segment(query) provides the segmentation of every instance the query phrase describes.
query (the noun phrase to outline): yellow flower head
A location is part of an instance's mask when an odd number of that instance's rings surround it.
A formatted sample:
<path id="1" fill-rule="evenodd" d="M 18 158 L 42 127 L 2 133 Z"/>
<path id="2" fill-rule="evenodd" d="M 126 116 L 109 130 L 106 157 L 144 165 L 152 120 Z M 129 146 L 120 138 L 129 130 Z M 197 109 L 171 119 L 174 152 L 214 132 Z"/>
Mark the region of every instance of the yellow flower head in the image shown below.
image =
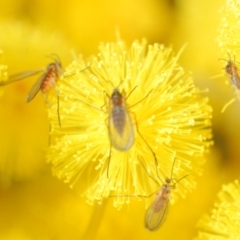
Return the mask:
<path id="1" fill-rule="evenodd" d="M 240 9 L 240 1 L 238 0 L 226 0 L 226 4 L 225 6 L 221 11 L 221 12 L 223 16 L 218 30 L 219 34 L 217 40 L 218 44 L 220 48 L 220 52 L 226 56 L 227 56 L 226 53 L 233 55 L 237 58 L 239 57 L 240 49 L 240 40 L 239 23 L 240 17 L 239 13 Z"/>
<path id="2" fill-rule="evenodd" d="M 51 144 L 48 154 L 48 161 L 53 164 L 53 173 L 73 186 L 78 180 L 86 187 L 85 194 L 90 204 L 95 200 L 101 203 L 103 197 L 114 196 L 114 206 L 118 207 L 127 202 L 133 196 L 148 196 L 159 189 L 167 176 L 177 179 L 189 173 L 192 174 L 181 182 L 177 191 L 183 196 L 188 191 L 194 188 L 195 184 L 192 175 L 202 172 L 200 166 L 203 161 L 203 153 L 209 148 L 211 135 L 210 127 L 211 109 L 207 103 L 207 99 L 200 97 L 199 92 L 194 86 L 192 80 L 177 63 L 178 56 L 174 56 L 171 49 L 158 44 L 147 45 L 146 41 L 139 42 L 135 40 L 129 50 L 124 42 L 100 44 L 100 53 L 96 56 L 91 57 L 87 63 L 82 60 L 74 61 L 67 68 L 61 80 L 57 83 L 60 97 L 59 112 L 56 104 L 49 109 L 51 122 Z M 58 111 L 61 119 L 61 128 L 58 122 Z M 123 108 L 114 108 L 120 102 Z M 118 138 L 122 133 L 124 140 Z M 173 177 L 171 175 L 174 160 Z"/>
<path id="3" fill-rule="evenodd" d="M 234 180 L 236 181 L 227 185 L 223 185 L 222 189 L 219 193 L 217 202 L 215 203 L 215 207 L 210 215 L 206 215 L 200 220 L 199 225 L 200 230 L 198 236 L 195 240 L 226 240 L 224 239 L 239 240 L 240 238 L 240 231 L 239 227 L 240 221 L 240 204 L 239 206 L 240 198 L 240 189 L 239 180 Z"/>
<path id="4" fill-rule="evenodd" d="M 216 40 L 217 40 L 220 49 L 219 51 L 221 60 L 227 60 L 223 62 L 223 68 L 225 73 L 228 77 L 228 85 L 232 87 L 236 99 L 240 100 L 240 68 L 239 64 L 240 54 L 240 38 L 239 25 L 240 17 L 239 13 L 240 9 L 240 0 L 226 0 L 226 3 L 221 12 L 223 16 L 218 30 L 219 34 Z M 231 100 L 225 107 L 225 108 L 233 102 Z"/>
<path id="5" fill-rule="evenodd" d="M 0 188 L 9 188 L 14 181 L 24 181 L 35 178 L 42 174 L 47 168 L 43 160 L 44 156 L 43 150 L 48 144 L 48 135 L 49 123 L 45 109 L 45 103 L 42 97 L 38 96 L 30 103 L 26 105 L 26 97 L 41 75 L 38 75 L 8 84 L 9 80 L 8 76 L 14 75 L 22 72 L 45 68 L 44 67 L 53 60 L 44 56 L 57 52 L 64 63 L 68 58 L 70 46 L 59 34 L 54 31 L 44 31 L 25 22 L 9 20 L 2 20 L 0 26 L 0 31 L 2 34 L 0 40 L 0 46 L 4 53 L 0 58 L 0 94 L 2 92 L 0 104 L 0 127 L 1 131 L 0 144 L 1 148 L 0 155 Z M 8 75 L 6 72 L 6 67 L 1 63 L 6 63 L 8 67 Z"/>

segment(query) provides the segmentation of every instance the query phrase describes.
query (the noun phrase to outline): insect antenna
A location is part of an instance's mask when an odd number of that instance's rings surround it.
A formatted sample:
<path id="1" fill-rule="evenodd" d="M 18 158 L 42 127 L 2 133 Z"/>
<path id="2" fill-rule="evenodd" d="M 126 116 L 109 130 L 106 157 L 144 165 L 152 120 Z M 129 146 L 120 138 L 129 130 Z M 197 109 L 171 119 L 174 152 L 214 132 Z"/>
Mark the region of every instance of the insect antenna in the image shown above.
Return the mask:
<path id="1" fill-rule="evenodd" d="M 129 109 L 135 106 L 146 99 L 150 94 L 153 90 L 154 89 L 150 90 L 148 94 L 143 98 L 141 100 L 134 104 L 127 108 Z M 137 86 L 133 89 L 134 90 L 135 90 Z M 128 98 L 130 95 L 129 93 Z M 131 93 L 133 92 L 132 90 Z"/>
<path id="2" fill-rule="evenodd" d="M 177 185 L 175 184 L 177 183 L 183 179 L 190 175 L 191 174 L 187 174 L 185 175 L 179 179 L 175 182 L 174 182 L 173 186 Z"/>
<path id="3" fill-rule="evenodd" d="M 173 187 L 175 187 L 176 183 L 177 183 L 183 179 L 190 175 L 191 174 L 187 174 L 185 175 L 179 179 L 175 182 L 173 183 Z M 173 177 L 172 179 L 173 173 L 173 171 L 176 160 L 176 157 L 174 157 L 172 168 L 171 173 L 171 178 L 170 178 L 172 181 Z"/>
<path id="4" fill-rule="evenodd" d="M 130 92 L 128 95 L 127 97 L 126 95 L 125 101 L 128 99 L 133 92 L 138 86 L 135 86 Z"/>
<path id="5" fill-rule="evenodd" d="M 58 55 L 54 53 L 52 53 L 49 55 L 44 56 L 52 59 L 57 63 L 60 63 L 61 66 L 61 62 L 60 59 Z"/>

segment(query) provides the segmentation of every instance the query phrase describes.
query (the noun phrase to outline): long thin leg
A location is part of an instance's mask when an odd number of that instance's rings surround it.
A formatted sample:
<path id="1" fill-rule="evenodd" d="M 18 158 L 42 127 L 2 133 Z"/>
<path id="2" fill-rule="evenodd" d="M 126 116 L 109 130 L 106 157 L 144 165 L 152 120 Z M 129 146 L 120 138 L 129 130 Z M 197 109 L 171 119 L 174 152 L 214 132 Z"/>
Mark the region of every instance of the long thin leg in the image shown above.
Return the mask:
<path id="1" fill-rule="evenodd" d="M 57 111 L 59 126 L 61 127 L 60 113 L 60 108 L 59 103 L 60 105 L 60 98 L 58 94 L 57 96 Z"/>
<path id="2" fill-rule="evenodd" d="M 140 132 L 139 131 L 137 122 L 135 113 L 131 112 L 133 115 L 135 120 L 137 133 L 139 134 L 139 135 L 145 143 L 151 152 L 153 156 L 155 162 L 156 168 L 156 173 L 158 178 L 161 179 L 158 173 L 158 161 L 155 153 L 152 149 L 150 145 L 148 143 L 144 138 Z"/>
<path id="3" fill-rule="evenodd" d="M 159 185 L 159 182 L 153 177 L 149 174 L 146 168 L 140 159 L 138 157 L 138 160 L 146 172 L 149 177 L 158 185 Z M 161 179 L 160 180 L 163 182 Z"/>
<path id="4" fill-rule="evenodd" d="M 60 97 L 58 89 L 55 83 L 54 86 L 54 87 L 57 98 L 57 108 L 58 122 L 60 127 L 61 127 L 60 112 Z"/>

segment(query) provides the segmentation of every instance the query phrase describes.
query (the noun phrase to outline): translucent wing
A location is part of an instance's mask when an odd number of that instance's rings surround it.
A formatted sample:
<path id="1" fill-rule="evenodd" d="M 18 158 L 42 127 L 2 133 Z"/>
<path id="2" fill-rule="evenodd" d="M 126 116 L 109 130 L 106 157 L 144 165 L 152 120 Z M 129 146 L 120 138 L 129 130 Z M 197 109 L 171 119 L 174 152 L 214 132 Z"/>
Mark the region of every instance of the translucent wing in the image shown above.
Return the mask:
<path id="1" fill-rule="evenodd" d="M 228 61 L 227 62 L 227 66 L 226 64 L 225 70 L 228 75 L 230 77 L 230 81 L 232 85 L 233 84 L 235 88 L 240 89 L 240 74 L 238 66 L 231 60 L 230 60 Z"/>
<path id="2" fill-rule="evenodd" d="M 235 73 L 231 76 L 230 74 L 229 77 L 230 85 L 232 88 L 235 96 L 239 101 L 240 99 L 240 81 L 239 72 L 237 73 L 233 72 Z"/>
<path id="3" fill-rule="evenodd" d="M 153 231 L 159 228 L 160 226 L 163 222 L 165 218 L 168 206 L 169 199 L 163 199 L 161 198 L 157 200 L 159 201 L 154 201 L 154 202 L 147 211 L 146 217 L 145 220 L 145 225 L 148 230 Z M 160 206 L 162 207 L 158 208 Z M 157 206 L 155 205 L 158 205 L 158 207 Z"/>
<path id="4" fill-rule="evenodd" d="M 42 75 L 35 83 L 31 89 L 27 97 L 26 101 L 29 102 L 34 98 L 39 91 L 41 87 L 41 86 L 44 81 L 46 77 L 47 73 L 46 73 Z"/>
<path id="5" fill-rule="evenodd" d="M 36 70 L 33 70 L 22 72 L 9 76 L 8 80 L 6 81 L 4 81 L 0 82 L 0 86 L 6 85 L 12 83 L 23 79 L 34 75 L 39 73 L 45 71 L 45 69 L 40 69 Z"/>
<path id="6" fill-rule="evenodd" d="M 132 147 L 134 140 L 134 131 L 132 122 L 129 114 L 125 107 L 121 106 L 116 106 L 111 109 L 109 119 L 109 136 L 112 146 L 118 150 L 122 151 L 126 151 Z"/>

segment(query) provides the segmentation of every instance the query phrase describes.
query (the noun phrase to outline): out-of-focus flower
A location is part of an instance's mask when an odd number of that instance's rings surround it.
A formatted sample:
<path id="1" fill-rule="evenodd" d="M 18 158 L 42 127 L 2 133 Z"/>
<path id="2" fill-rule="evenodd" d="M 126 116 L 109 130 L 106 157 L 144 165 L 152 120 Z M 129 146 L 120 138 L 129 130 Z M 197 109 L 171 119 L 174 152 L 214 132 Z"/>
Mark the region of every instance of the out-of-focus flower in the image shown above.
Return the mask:
<path id="1" fill-rule="evenodd" d="M 0 221 L 1 228 L 0 235 L 0 239 L 9 240 L 13 239 L 26 240 L 32 240 L 37 239 L 41 240 L 54 239 L 62 240 L 69 239 L 87 239 L 82 237 L 89 225 L 91 218 L 91 213 L 98 209 L 88 205 L 70 189 L 59 181 L 53 178 L 50 173 L 32 181 L 24 182 L 16 184 L 7 190 L 1 190 L 0 195 L 1 216 Z M 94 235 L 94 231 L 90 232 L 88 237 Z M 92 229 L 93 230 L 97 231 L 97 226 Z M 99 220 L 102 218 L 98 218 L 95 220 Z M 84 216 L 84 221 L 82 220 Z"/>
<path id="2" fill-rule="evenodd" d="M 116 27 L 120 30 L 122 36 L 127 42 L 131 42 L 137 38 L 148 37 L 149 42 L 166 42 L 172 30 L 173 20 L 173 12 L 168 1 L 158 1 L 152 0 L 139 2 L 138 0 L 119 0 L 111 1 L 107 0 L 97 1 L 99 0 L 85 1 L 73 0 L 68 2 L 55 0 L 47 1 L 35 0 L 34 3 L 30 0 L 19 0 L 18 2 L 12 0 L 8 1 L 0 2 L 0 10 L 1 8 L 0 20 L 4 18 L 13 18 L 17 21 L 22 18 L 27 21 L 34 24 L 37 28 L 53 30 L 60 30 L 71 42 L 73 47 L 83 54 L 91 54 L 96 52 L 99 41 L 112 41 L 116 40 Z"/>
<path id="3" fill-rule="evenodd" d="M 211 123 L 211 109 L 207 103 L 207 99 L 200 96 L 200 91 L 194 87 L 192 79 L 177 63 L 179 55 L 174 56 L 171 49 L 158 44 L 147 45 L 146 41 L 139 42 L 135 41 L 129 49 L 123 42 L 101 44 L 99 54 L 90 58 L 87 63 L 83 60 L 75 61 L 67 67 L 63 77 L 59 82 L 58 86 L 60 94 L 60 106 L 59 110 L 61 119 L 62 127 L 59 126 L 56 105 L 50 109 L 51 129 L 51 144 L 48 154 L 48 159 L 53 165 L 53 173 L 73 186 L 78 180 L 85 183 L 87 198 L 90 204 L 95 200 L 101 202 L 104 197 L 129 195 L 146 196 L 159 189 L 161 182 L 158 178 L 163 179 L 170 177 L 174 159 L 176 159 L 172 177 L 176 179 L 190 173 L 192 177 L 184 179 L 176 192 L 183 196 L 195 187 L 194 175 L 200 173 L 203 160 L 203 155 L 211 144 L 211 131 L 209 127 Z M 110 97 L 115 87 L 126 93 L 126 108 L 130 115 L 135 130 L 134 143 L 130 150 L 123 152 L 110 147 L 108 132 L 109 105 Z M 117 207 L 129 201 L 129 197 L 116 197 L 113 204 Z M 158 164 L 156 164 L 153 152 L 156 156 Z M 159 184 L 152 180 L 149 176 L 153 177 Z"/>
<path id="4" fill-rule="evenodd" d="M 0 187 L 8 188 L 13 181 L 20 181 L 35 178 L 45 170 L 46 164 L 44 160 L 44 150 L 48 145 L 48 137 L 49 125 L 45 109 L 45 104 L 44 100 L 41 96 L 37 96 L 31 103 L 26 104 L 26 98 L 32 86 L 40 76 L 36 75 L 35 76 L 5 86 L 1 86 L 0 89 L 3 93 L 0 100 L 0 129 L 1 127 L 0 142 L 1 147 L 0 156 Z M 1 57 L 1 61 L 8 66 L 8 76 L 20 72 L 42 68 L 44 68 L 52 59 L 48 57 L 51 53 L 57 53 L 61 58 L 64 64 L 70 55 L 70 47 L 59 34 L 41 31 L 23 22 L 5 21 L 1 21 L 0 28 L 1 35 L 0 42 L 1 49 L 5 52 Z M 6 66 L 1 65 L 0 73 L 1 81 L 7 81 Z"/>
<path id="5" fill-rule="evenodd" d="M 240 231 L 239 227 L 240 219 L 240 204 L 239 206 L 240 198 L 240 188 L 239 181 L 235 180 L 234 182 L 227 185 L 223 185 L 222 189 L 218 195 L 218 199 L 214 206 L 214 208 L 210 214 L 203 216 L 198 225 L 200 230 L 195 240 L 226 240 L 224 239 L 238 240 L 240 237 Z"/>
<path id="6" fill-rule="evenodd" d="M 2 56 L 3 52 L 4 51 L 0 50 L 0 81 L 6 81 L 8 78 L 7 65 L 3 64 L 2 63 Z M 0 94 L 1 96 L 3 91 L 1 88 L 0 90 Z"/>

